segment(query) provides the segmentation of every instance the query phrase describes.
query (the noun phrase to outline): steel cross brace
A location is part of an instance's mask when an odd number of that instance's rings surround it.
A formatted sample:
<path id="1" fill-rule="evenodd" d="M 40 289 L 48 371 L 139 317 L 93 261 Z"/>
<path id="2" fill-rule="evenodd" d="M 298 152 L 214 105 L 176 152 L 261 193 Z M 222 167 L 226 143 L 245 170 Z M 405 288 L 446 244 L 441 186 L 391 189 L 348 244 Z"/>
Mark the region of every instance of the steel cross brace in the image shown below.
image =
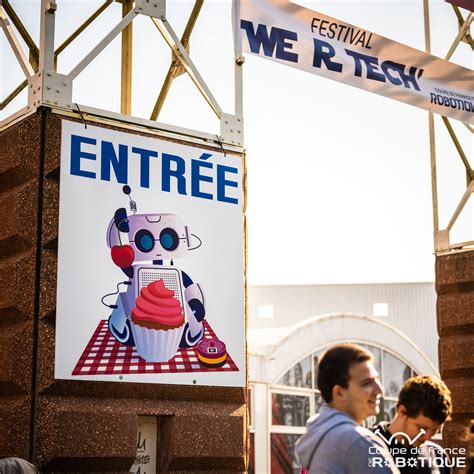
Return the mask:
<path id="1" fill-rule="evenodd" d="M 41 0 L 40 45 L 38 49 L 8 3 L 10 13 L 18 30 L 30 49 L 30 61 L 27 60 L 2 9 L 1 25 L 27 78 L 7 98 L 9 102 L 28 84 L 28 109 L 34 110 L 37 106 L 44 105 L 73 111 L 77 108 L 72 101 L 72 93 L 74 80 L 107 46 L 117 35 L 128 31 L 128 39 L 122 42 L 122 115 L 81 105 L 81 109 L 104 117 L 119 118 L 130 123 L 131 103 L 131 24 L 138 15 L 150 16 L 172 51 L 172 64 L 153 114 L 157 116 L 173 78 L 178 76 L 183 71 L 189 75 L 220 121 L 220 136 L 216 136 L 219 143 L 223 142 L 236 147 L 243 147 L 242 88 L 242 57 L 236 54 L 235 69 L 236 84 L 235 89 L 235 114 L 224 113 L 188 54 L 190 35 L 204 0 L 197 0 L 189 19 L 181 41 L 177 37 L 166 16 L 166 0 L 135 0 L 134 4 L 129 0 L 119 0 L 123 5 L 123 17 L 67 74 L 60 74 L 56 71 L 58 55 L 91 23 L 111 4 L 113 0 L 108 0 L 95 12 L 62 44 L 54 51 L 55 12 L 58 6 L 54 0 Z M 174 132 L 180 128 L 158 123 L 150 120 L 150 127 Z M 208 139 L 209 134 L 197 131 L 194 135 Z M 36 62 L 33 53 L 38 50 L 39 54 Z M 6 105 L 7 101 L 0 103 L 2 108 Z M 134 118 L 142 123 L 143 119 Z"/>
<path id="2" fill-rule="evenodd" d="M 197 16 L 202 5 L 203 1 L 198 0 L 192 12 L 183 36 L 182 41 L 180 41 L 167 19 L 165 15 L 158 17 L 152 17 L 152 20 L 166 42 L 172 50 L 173 58 L 178 61 L 180 65 L 189 76 L 214 112 L 220 120 L 220 141 L 234 144 L 239 146 L 243 146 L 243 118 L 240 113 L 242 98 L 240 88 L 236 86 L 236 114 L 232 114 L 224 113 L 191 59 L 188 52 L 189 38 Z M 152 120 L 157 117 L 173 79 L 174 70 L 173 61 L 151 116 Z M 241 71 L 242 64 L 236 63 L 235 67 Z"/>
<path id="3" fill-rule="evenodd" d="M 438 254 L 461 251 L 466 248 L 474 246 L 474 240 L 457 243 L 450 243 L 450 232 L 455 224 L 470 198 L 474 192 L 474 173 L 468 159 L 467 155 L 464 151 L 448 118 L 443 116 L 442 119 L 466 170 L 466 175 L 467 185 L 458 205 L 452 215 L 446 228 L 440 228 L 439 219 L 436 154 L 436 140 L 434 118 L 434 114 L 429 112 L 428 116 L 429 120 L 430 153 L 431 161 L 432 200 L 433 212 L 434 239 L 435 253 Z M 462 41 L 466 42 L 472 49 L 472 38 L 469 31 L 473 20 L 473 14 L 469 13 L 465 20 L 457 7 L 453 7 L 455 12 L 459 26 L 459 31 L 446 55 L 448 61 L 456 49 Z M 424 15 L 425 33 L 426 51 L 431 54 L 430 28 L 429 15 L 429 4 L 428 0 L 424 0 Z M 474 130 L 470 124 L 464 123 L 466 129 L 472 134 Z"/>

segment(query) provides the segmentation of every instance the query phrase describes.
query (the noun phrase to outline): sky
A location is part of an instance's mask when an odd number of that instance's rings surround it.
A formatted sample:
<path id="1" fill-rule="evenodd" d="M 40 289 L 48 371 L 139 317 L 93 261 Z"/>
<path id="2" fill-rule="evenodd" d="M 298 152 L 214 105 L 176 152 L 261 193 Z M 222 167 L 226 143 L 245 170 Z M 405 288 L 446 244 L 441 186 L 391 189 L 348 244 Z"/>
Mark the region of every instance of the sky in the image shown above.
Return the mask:
<path id="1" fill-rule="evenodd" d="M 244 67 L 244 122 L 248 177 L 248 283 L 255 285 L 434 281 L 433 231 L 428 124 L 428 113 L 424 110 L 260 58 L 246 56 Z M 227 0 L 206 0 L 191 39 L 191 56 L 212 92 L 225 112 L 234 112 L 231 2 Z M 423 1 L 353 1 L 298 1 L 304 6 L 424 51 Z M 170 51 L 149 18 L 137 18 L 134 23 L 133 115 L 149 117 L 169 65 Z M 120 37 L 116 39 L 75 81 L 73 102 L 118 111 L 120 102 Z M 187 76 L 175 80 L 159 121 L 211 133 L 219 133 L 218 121 Z M 436 118 L 441 228 L 445 226 L 465 189 L 465 169 L 438 116 Z M 119 19 L 121 6 L 114 4 L 60 57 L 58 72 L 69 72 L 85 54 Z M 443 58 L 456 34 L 456 19 L 450 5 L 440 1 L 431 1 L 432 54 Z M 55 41 L 58 46 L 102 2 L 59 0 Z M 0 34 L 1 97 L 5 97 L 23 78 L 4 36 Z M 39 26 L 39 1 L 11 0 L 17 12 L 37 41 Z M 167 15 L 179 37 L 194 2 L 168 0 Z M 452 234 L 452 241 L 473 240 L 474 206 L 471 202 Z M 472 56 L 468 45 L 462 44 L 450 61 L 472 69 Z M 452 121 L 460 139 L 472 163 L 472 135 L 458 122 Z M 1 119 L 26 104 L 24 93 L 0 114 Z"/>

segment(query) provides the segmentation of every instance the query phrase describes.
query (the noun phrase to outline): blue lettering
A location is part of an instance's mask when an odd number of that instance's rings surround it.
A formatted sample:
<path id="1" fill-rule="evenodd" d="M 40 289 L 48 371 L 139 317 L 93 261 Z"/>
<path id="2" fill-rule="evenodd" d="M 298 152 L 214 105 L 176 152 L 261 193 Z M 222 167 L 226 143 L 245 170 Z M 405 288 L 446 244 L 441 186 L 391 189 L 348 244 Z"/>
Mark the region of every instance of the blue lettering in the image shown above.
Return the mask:
<path id="1" fill-rule="evenodd" d="M 213 195 L 205 192 L 201 192 L 200 188 L 200 184 L 202 181 L 212 183 L 213 177 L 200 174 L 200 168 L 205 168 L 212 169 L 214 163 L 208 162 L 200 162 L 196 160 L 192 160 L 192 181 L 191 192 L 192 196 L 213 200 Z"/>
<path id="2" fill-rule="evenodd" d="M 232 181 L 226 179 L 226 173 L 238 174 L 238 169 L 236 168 L 223 165 L 217 165 L 217 197 L 218 201 L 225 202 L 233 204 L 238 204 L 238 199 L 226 196 L 226 186 L 238 188 L 238 182 Z"/>
<path id="3" fill-rule="evenodd" d="M 323 62 L 328 70 L 337 72 L 341 72 L 343 68 L 343 65 L 334 61 L 330 59 L 336 55 L 335 50 L 332 45 L 324 41 L 313 38 L 314 44 L 314 48 L 313 67 L 321 68 L 322 62 Z"/>
<path id="4" fill-rule="evenodd" d="M 402 81 L 398 78 L 392 75 L 391 76 L 390 70 L 394 70 L 398 72 L 404 71 L 404 65 L 399 63 L 397 63 L 390 61 L 384 61 L 381 65 L 382 70 L 390 82 L 395 85 L 401 85 Z"/>
<path id="5" fill-rule="evenodd" d="M 163 153 L 162 158 L 162 190 L 168 192 L 171 190 L 171 185 L 170 181 L 172 176 L 176 178 L 177 184 L 178 193 L 186 196 L 186 179 L 184 175 L 185 171 L 185 163 L 184 159 L 178 156 Z M 171 162 L 175 163 L 176 167 L 174 170 L 171 170 Z"/>
<path id="6" fill-rule="evenodd" d="M 409 70 L 409 74 L 406 74 L 404 70 L 400 74 L 404 87 L 410 89 L 410 84 L 412 85 L 415 90 L 420 91 L 420 87 L 418 85 L 415 75 L 417 71 L 417 68 L 412 66 Z M 419 69 L 421 70 L 418 70 L 418 78 L 420 78 L 423 73 L 423 69 Z"/>
<path id="7" fill-rule="evenodd" d="M 346 49 L 346 54 L 354 58 L 355 64 L 355 76 L 360 77 L 362 72 L 361 59 L 365 63 L 367 70 L 367 78 L 373 80 L 382 82 L 386 82 L 385 74 L 378 72 L 378 59 L 375 57 L 352 51 Z"/>
<path id="8" fill-rule="evenodd" d="M 213 163 L 210 159 L 213 155 L 204 151 L 199 158 L 188 161 L 179 156 L 110 141 L 102 141 L 92 138 L 75 135 L 71 135 L 71 148 L 70 169 L 71 175 L 93 179 L 99 178 L 99 172 L 84 169 L 84 160 L 91 160 L 97 162 L 100 157 L 100 179 L 107 182 L 114 181 L 123 184 L 128 184 L 129 147 L 133 155 L 132 160 L 140 159 L 140 186 L 145 189 L 160 183 L 151 182 L 150 159 L 161 157 L 161 190 L 165 192 L 176 192 L 182 195 L 188 195 L 187 186 L 187 177 L 190 181 L 189 195 L 193 197 L 210 200 L 214 199 L 223 203 L 238 204 L 240 199 L 228 188 L 240 188 L 239 168 Z M 80 147 L 96 150 L 100 145 L 100 152 L 86 152 Z"/>
<path id="9" fill-rule="evenodd" d="M 403 84 L 403 87 L 410 89 L 410 85 L 416 90 L 420 91 L 415 74 L 417 74 L 419 79 L 423 73 L 423 69 L 418 69 L 415 67 L 410 67 L 408 74 L 405 71 L 406 66 L 402 64 L 389 61 L 384 61 L 380 66 L 383 72 L 383 74 L 378 71 L 378 59 L 375 57 L 366 55 L 346 49 L 346 54 L 354 59 L 355 70 L 354 74 L 357 78 L 362 76 L 362 62 L 366 65 L 367 71 L 366 78 L 373 80 L 384 82 L 388 79 L 390 83 L 398 86 Z M 400 77 L 400 78 L 393 76 L 390 71 L 396 71 Z"/>
<path id="10" fill-rule="evenodd" d="M 71 154 L 70 173 L 73 175 L 95 179 L 96 175 L 94 172 L 81 169 L 81 158 L 92 160 L 96 160 L 96 155 L 94 154 L 81 151 L 81 144 L 83 143 L 93 145 L 97 143 L 95 139 L 74 135 L 71 135 Z"/>
<path id="11" fill-rule="evenodd" d="M 105 181 L 110 181 L 111 172 L 110 171 L 112 165 L 115 176 L 118 183 L 127 184 L 128 176 L 128 147 L 125 145 L 119 144 L 119 155 L 118 159 L 112 142 L 105 141 L 101 141 L 101 179 Z"/>
<path id="12" fill-rule="evenodd" d="M 154 151 L 140 148 L 136 147 L 132 147 L 132 152 L 140 155 L 140 186 L 145 188 L 149 188 L 150 186 L 149 174 L 150 170 L 149 161 L 150 157 L 158 157 L 158 153 Z"/>
<path id="13" fill-rule="evenodd" d="M 252 53 L 259 54 L 261 45 L 263 48 L 264 55 L 268 57 L 272 57 L 276 47 L 275 58 L 297 63 L 298 61 L 298 54 L 286 50 L 288 49 L 292 49 L 293 45 L 286 40 L 297 41 L 297 33 L 276 27 L 272 27 L 269 35 L 266 25 L 259 24 L 255 33 L 253 23 L 246 20 L 241 20 L 241 28 L 245 30 L 248 38 L 250 48 Z"/>

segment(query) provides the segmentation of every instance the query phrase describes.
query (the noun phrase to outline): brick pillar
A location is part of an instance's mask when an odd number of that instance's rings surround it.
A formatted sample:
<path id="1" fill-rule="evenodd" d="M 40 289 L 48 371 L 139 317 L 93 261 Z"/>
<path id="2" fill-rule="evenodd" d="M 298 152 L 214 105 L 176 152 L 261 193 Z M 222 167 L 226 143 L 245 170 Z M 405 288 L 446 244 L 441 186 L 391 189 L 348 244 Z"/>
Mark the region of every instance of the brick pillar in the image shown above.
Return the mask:
<path id="1" fill-rule="evenodd" d="M 55 341 L 57 242 L 58 236 L 61 118 L 47 110 L 41 110 L 1 132 L 0 139 L 0 386 L 0 457 L 13 456 L 31 460 L 43 471 L 128 472 L 135 457 L 138 416 L 156 416 L 158 426 L 157 449 L 157 470 L 161 473 L 181 471 L 194 472 L 214 469 L 220 472 L 241 472 L 245 470 L 247 419 L 246 389 L 132 383 L 122 384 L 103 382 L 54 379 Z"/>
<path id="2" fill-rule="evenodd" d="M 447 447 L 469 447 L 465 435 L 470 420 L 474 418 L 474 384 L 473 380 L 474 372 L 474 250 L 436 257 L 436 264 L 437 318 L 439 337 L 439 356 L 441 376 L 452 392 L 454 409 L 453 420 L 445 426 L 444 437 Z"/>
<path id="3" fill-rule="evenodd" d="M 40 115 L 36 115 L 0 133 L 0 204 L 1 214 L 0 237 L 0 427 L 0 457 L 13 456 L 28 459 L 30 447 L 30 425 L 31 419 L 33 370 L 35 350 L 34 346 L 35 322 L 39 302 L 37 290 L 38 248 L 37 236 L 38 222 L 38 206 L 40 186 L 40 173 L 41 119 Z"/>

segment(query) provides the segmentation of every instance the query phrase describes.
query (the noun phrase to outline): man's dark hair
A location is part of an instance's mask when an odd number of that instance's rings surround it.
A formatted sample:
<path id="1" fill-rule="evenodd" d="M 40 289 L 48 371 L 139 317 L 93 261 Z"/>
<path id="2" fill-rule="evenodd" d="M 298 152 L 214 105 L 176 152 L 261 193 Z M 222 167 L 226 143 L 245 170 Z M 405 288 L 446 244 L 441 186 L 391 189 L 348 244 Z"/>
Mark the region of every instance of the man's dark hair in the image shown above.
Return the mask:
<path id="1" fill-rule="evenodd" d="M 400 392 L 397 406 L 402 405 L 406 408 L 408 417 L 415 418 L 421 414 L 442 424 L 450 417 L 452 410 L 451 393 L 444 382 L 432 376 L 416 376 L 409 379 L 405 382 Z"/>
<path id="2" fill-rule="evenodd" d="M 356 344 L 341 344 L 331 348 L 325 352 L 320 361 L 318 369 L 317 381 L 317 385 L 321 393 L 323 399 L 329 404 L 332 400 L 332 391 L 334 386 L 338 385 L 347 389 L 350 378 L 349 372 L 352 365 L 367 361 L 373 361 L 374 357 L 369 351 Z"/>

